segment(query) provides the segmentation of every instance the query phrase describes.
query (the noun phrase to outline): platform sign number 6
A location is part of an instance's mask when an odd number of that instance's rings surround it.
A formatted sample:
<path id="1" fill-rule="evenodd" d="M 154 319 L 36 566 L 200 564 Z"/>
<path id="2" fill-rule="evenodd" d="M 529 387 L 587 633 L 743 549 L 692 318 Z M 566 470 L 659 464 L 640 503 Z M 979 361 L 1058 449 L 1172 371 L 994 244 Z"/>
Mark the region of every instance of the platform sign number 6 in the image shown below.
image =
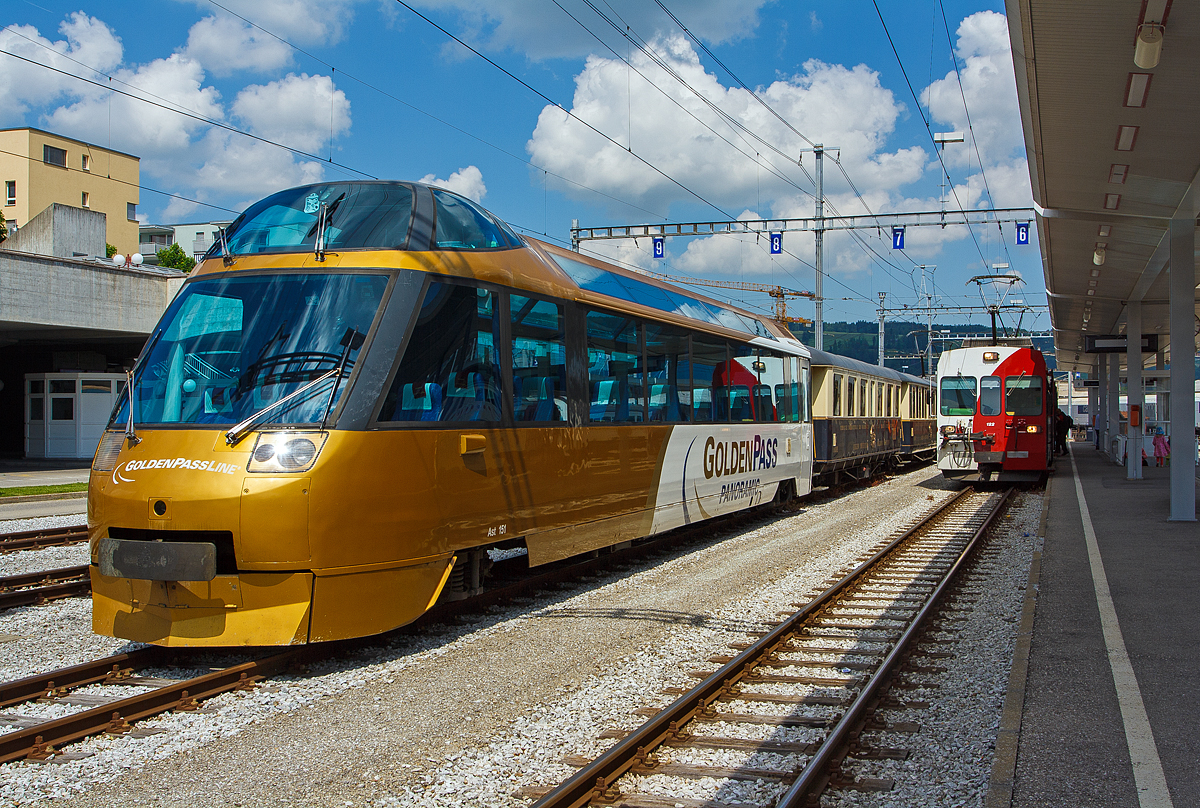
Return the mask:
<path id="1" fill-rule="evenodd" d="M 1029 222 L 1018 222 L 1016 225 L 1016 245 L 1029 245 Z"/>
<path id="2" fill-rule="evenodd" d="M 770 234 L 770 255 L 780 255 L 783 253 L 782 244 L 783 234 L 778 232 Z"/>
<path id="3" fill-rule="evenodd" d="M 663 259 L 665 256 L 665 239 L 662 237 L 652 237 L 653 257 L 656 259 Z"/>

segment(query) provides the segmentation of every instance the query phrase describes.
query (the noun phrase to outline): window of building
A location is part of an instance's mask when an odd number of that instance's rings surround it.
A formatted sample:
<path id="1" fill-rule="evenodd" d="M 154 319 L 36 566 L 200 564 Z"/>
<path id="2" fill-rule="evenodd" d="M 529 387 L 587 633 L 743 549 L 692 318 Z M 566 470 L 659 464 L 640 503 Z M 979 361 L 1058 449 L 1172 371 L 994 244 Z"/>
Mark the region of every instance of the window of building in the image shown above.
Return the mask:
<path id="1" fill-rule="evenodd" d="M 90 171 L 91 160 L 90 159 L 90 155 L 86 154 L 81 154 L 81 167 L 83 171 Z"/>
<path id="2" fill-rule="evenodd" d="M 29 421 L 44 421 L 44 398 L 40 396 L 36 396 L 29 399 Z"/>
<path id="3" fill-rule="evenodd" d="M 67 152 L 63 149 L 51 146 L 47 144 L 43 148 L 43 160 L 45 164 L 67 168 Z"/>
<path id="4" fill-rule="evenodd" d="M 566 390 L 566 355 L 563 308 L 551 302 L 515 295 L 510 296 L 512 339 L 512 360 L 514 415 L 515 421 L 565 421 L 567 417 Z"/>
<path id="5" fill-rule="evenodd" d="M 6 181 L 5 186 L 6 205 L 16 205 L 16 181 L 10 180 L 11 181 Z"/>
<path id="6" fill-rule="evenodd" d="M 942 416 L 970 416 L 975 414 L 977 395 L 976 389 L 977 379 L 972 376 L 944 377 L 941 382 L 941 402 L 940 411 Z"/>
<path id="7" fill-rule="evenodd" d="M 589 377 L 589 421 L 596 423 L 644 421 L 646 417 L 643 387 L 643 369 L 638 322 L 624 315 L 591 310 L 586 318 Z"/>
<path id="8" fill-rule="evenodd" d="M 415 327 L 380 414 L 380 421 L 413 421 L 420 422 L 453 421 L 497 422 L 501 420 L 502 387 L 497 356 L 499 321 L 496 315 L 498 293 L 463 285 L 432 282 L 424 298 Z"/>
<path id="9" fill-rule="evenodd" d="M 832 416 L 836 417 L 841 415 L 841 407 L 843 376 L 839 374 L 833 374 Z"/>
<path id="10" fill-rule="evenodd" d="M 136 203 L 127 203 L 127 219 L 132 221 L 136 220 L 137 214 L 137 207 Z"/>
<path id="11" fill-rule="evenodd" d="M 85 191 L 81 193 L 81 206 L 85 208 L 89 208 L 90 197 L 88 192 Z"/>

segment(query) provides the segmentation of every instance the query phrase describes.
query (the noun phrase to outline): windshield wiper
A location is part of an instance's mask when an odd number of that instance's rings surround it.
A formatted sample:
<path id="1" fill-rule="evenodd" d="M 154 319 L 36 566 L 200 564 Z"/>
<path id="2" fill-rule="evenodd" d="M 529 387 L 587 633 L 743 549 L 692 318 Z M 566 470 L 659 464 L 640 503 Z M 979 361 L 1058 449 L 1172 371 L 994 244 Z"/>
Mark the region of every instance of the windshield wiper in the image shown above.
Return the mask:
<path id="1" fill-rule="evenodd" d="M 241 440 L 255 425 L 261 421 L 263 415 L 296 398 L 342 371 L 343 366 L 339 365 L 295 391 L 280 399 L 260 409 L 226 432 L 226 444 L 232 446 Z"/>
<path id="2" fill-rule="evenodd" d="M 329 221 L 345 197 L 344 192 L 331 204 L 322 203 L 318 214 L 318 218 L 310 235 L 315 231 L 316 235 L 314 246 L 315 260 L 324 262 L 326 254 L 326 238 Z"/>
<path id="3" fill-rule="evenodd" d="M 358 332 L 356 328 L 349 328 L 345 333 L 339 344 L 345 348 L 338 367 L 339 372 L 329 396 L 328 402 L 321 423 L 321 430 L 325 429 L 326 422 L 333 407 L 337 391 L 342 377 L 342 373 L 347 363 L 351 351 L 360 349 L 365 339 L 365 334 Z"/>
<path id="4" fill-rule="evenodd" d="M 141 365 L 141 358 L 149 358 L 162 335 L 163 330 L 159 329 L 156 333 L 132 368 L 127 373 L 126 388 L 128 395 L 128 402 L 129 410 L 126 424 L 125 437 L 129 442 L 130 447 L 137 445 L 141 440 L 137 435 L 135 431 L 134 407 L 135 403 L 134 390 L 135 376 Z"/>

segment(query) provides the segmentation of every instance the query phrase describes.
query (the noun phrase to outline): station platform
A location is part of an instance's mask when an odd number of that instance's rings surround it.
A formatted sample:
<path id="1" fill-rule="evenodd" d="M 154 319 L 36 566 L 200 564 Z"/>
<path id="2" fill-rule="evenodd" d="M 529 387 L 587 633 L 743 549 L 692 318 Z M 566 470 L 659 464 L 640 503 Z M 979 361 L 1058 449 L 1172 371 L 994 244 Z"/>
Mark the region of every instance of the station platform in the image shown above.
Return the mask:
<path id="1" fill-rule="evenodd" d="M 1196 730 L 1200 684 L 1200 646 L 1195 621 L 1200 612 L 1200 522 L 1169 522 L 1169 468 L 1143 467 L 1144 480 L 1126 481 L 1126 471 L 1084 441 L 1071 444 L 1072 457 L 1060 457 L 1050 482 L 1043 548 L 1035 563 L 1036 584 L 1022 704 L 1014 712 L 1011 682 L 996 763 L 1005 755 L 1004 720 L 1019 715 L 1011 778 L 998 789 L 995 770 L 987 807 L 1040 808 L 1047 806 L 1162 808 L 1200 805 L 1200 734 Z M 1019 678 L 1021 638 L 1012 683 Z"/>

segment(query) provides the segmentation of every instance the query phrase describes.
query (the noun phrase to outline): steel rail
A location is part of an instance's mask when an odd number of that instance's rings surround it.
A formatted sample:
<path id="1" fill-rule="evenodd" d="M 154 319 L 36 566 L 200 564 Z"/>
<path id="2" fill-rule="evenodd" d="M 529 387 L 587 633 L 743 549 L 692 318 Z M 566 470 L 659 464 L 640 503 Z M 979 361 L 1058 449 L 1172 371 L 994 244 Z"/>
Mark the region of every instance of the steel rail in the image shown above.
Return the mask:
<path id="1" fill-rule="evenodd" d="M 149 646 L 131 652 L 118 654 L 73 666 L 62 668 L 12 681 L 0 683 L 0 709 L 59 692 L 129 674 L 134 670 L 164 663 L 173 649 L 156 646 Z"/>
<path id="2" fill-rule="evenodd" d="M 38 549 L 45 547 L 73 544 L 88 540 L 87 525 L 72 525 L 63 527 L 41 529 L 0 534 L 0 554 L 19 550 Z"/>
<path id="3" fill-rule="evenodd" d="M 787 642 L 795 631 L 809 618 L 834 601 L 878 562 L 911 537 L 926 529 L 937 519 L 955 507 L 975 491 L 968 487 L 928 514 L 918 523 L 903 532 L 800 610 L 786 619 L 766 635 L 749 646 L 730 661 L 594 760 L 533 804 L 532 808 L 580 808 L 603 794 L 622 776 L 638 763 L 639 750 L 646 753 L 656 747 L 746 676 L 753 669 L 755 660 L 768 655 Z"/>
<path id="4" fill-rule="evenodd" d="M 41 760 L 57 754 L 56 746 L 104 732 L 119 734 L 131 730 L 129 723 L 175 709 L 195 710 L 196 702 L 231 690 L 252 688 L 258 680 L 281 673 L 308 649 L 298 648 L 172 684 L 10 733 L 0 735 L 0 763 L 25 758 Z"/>
<path id="5" fill-rule="evenodd" d="M 810 793 L 823 789 L 831 777 L 830 763 L 844 754 L 851 734 L 864 720 L 870 704 L 880 690 L 891 678 L 895 669 L 905 657 L 909 647 L 923 629 L 925 621 L 933 611 L 939 607 L 942 595 L 951 586 L 962 567 L 1004 508 L 1014 489 L 1009 487 L 1004 493 L 964 548 L 871 678 L 865 685 L 808 764 L 776 804 L 776 808 L 801 808 L 808 803 Z"/>
<path id="6" fill-rule="evenodd" d="M 91 585 L 88 565 L 80 565 L 71 567 L 0 577 L 0 610 L 27 605 L 39 605 L 49 600 L 88 594 L 91 590 Z"/>

